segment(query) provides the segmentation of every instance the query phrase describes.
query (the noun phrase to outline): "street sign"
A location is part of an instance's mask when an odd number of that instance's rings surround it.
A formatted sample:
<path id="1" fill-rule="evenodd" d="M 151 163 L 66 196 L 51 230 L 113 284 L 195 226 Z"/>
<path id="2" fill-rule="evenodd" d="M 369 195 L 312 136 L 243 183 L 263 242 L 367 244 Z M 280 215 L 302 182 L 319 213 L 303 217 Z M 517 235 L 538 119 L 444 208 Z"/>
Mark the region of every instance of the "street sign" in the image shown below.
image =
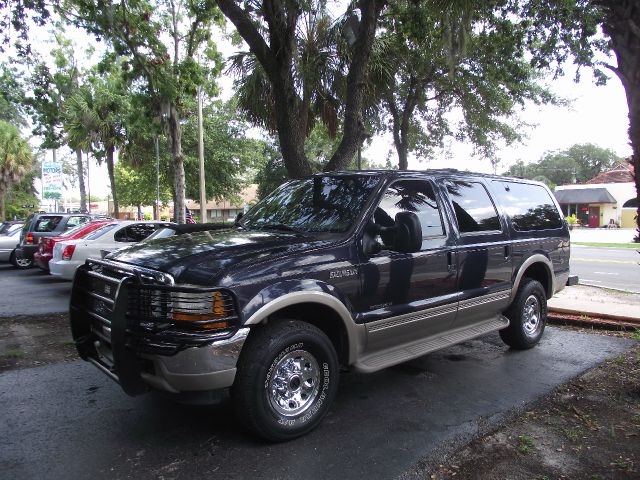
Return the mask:
<path id="1" fill-rule="evenodd" d="M 43 198 L 61 198 L 62 194 L 63 183 L 62 164 L 55 162 L 42 162 L 42 188 Z"/>

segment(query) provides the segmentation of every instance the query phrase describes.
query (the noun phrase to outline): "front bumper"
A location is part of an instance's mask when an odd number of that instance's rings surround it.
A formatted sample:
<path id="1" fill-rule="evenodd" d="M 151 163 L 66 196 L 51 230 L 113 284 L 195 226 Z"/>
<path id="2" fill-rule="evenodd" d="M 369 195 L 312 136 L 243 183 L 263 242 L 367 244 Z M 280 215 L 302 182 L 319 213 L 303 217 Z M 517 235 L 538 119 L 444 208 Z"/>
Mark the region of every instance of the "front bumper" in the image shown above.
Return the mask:
<path id="1" fill-rule="evenodd" d="M 179 352 L 173 356 L 151 355 L 141 355 L 141 357 L 151 361 L 154 367 L 152 372 L 141 372 L 141 378 L 148 385 L 158 390 L 175 393 L 216 390 L 230 387 L 234 383 L 237 362 L 242 348 L 249 332 L 249 328 L 242 328 L 231 338 L 214 342 L 212 344 L 201 347 L 194 347 Z"/>
<path id="2" fill-rule="evenodd" d="M 114 263 L 102 260 L 89 260 L 76 274 L 71 296 L 70 315 L 72 333 L 80 357 L 92 363 L 114 380 L 130 395 L 137 395 L 151 389 L 172 394 L 183 394 L 215 391 L 229 387 L 234 383 L 238 358 L 249 332 L 249 328 L 241 328 L 233 331 L 207 332 L 189 332 L 172 328 L 165 319 L 157 326 L 142 314 L 141 297 L 135 296 L 141 280 L 139 271 L 129 272 L 125 266 L 118 270 L 100 270 L 101 266 L 110 267 Z M 190 290 L 195 289 L 171 285 L 153 285 L 151 289 Z M 150 297 L 152 308 L 167 308 L 155 302 L 158 297 Z M 152 275 L 163 275 L 160 271 Z"/>

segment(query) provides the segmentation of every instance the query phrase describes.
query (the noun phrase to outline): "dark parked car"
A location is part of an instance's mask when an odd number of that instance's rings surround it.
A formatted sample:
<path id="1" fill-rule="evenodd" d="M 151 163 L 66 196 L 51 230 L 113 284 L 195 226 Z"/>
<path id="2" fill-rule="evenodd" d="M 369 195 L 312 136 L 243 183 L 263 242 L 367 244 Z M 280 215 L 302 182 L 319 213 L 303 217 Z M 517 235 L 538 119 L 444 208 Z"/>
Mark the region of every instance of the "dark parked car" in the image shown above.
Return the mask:
<path id="1" fill-rule="evenodd" d="M 33 266 L 34 262 L 34 255 L 38 248 L 38 243 L 40 238 L 45 236 L 50 237 L 57 236 L 70 229 L 94 219 L 100 219 L 111 218 L 105 215 L 87 214 L 45 213 L 38 213 L 36 214 L 31 214 L 24 223 L 20 237 L 20 241 L 14 256 L 13 265 L 18 268 L 29 268 Z"/>
<path id="2" fill-rule="evenodd" d="M 255 433 L 270 440 L 288 440 L 311 431 L 327 413 L 336 394 L 340 365 L 362 372 L 373 372 L 494 331 L 513 349 L 530 349 L 538 343 L 546 326 L 547 300 L 569 281 L 570 232 L 554 197 L 542 183 L 518 179 L 445 170 L 420 172 L 349 172 L 319 175 L 287 182 L 258 203 L 231 229 L 185 233 L 146 242 L 112 253 L 102 260 L 89 260 L 77 270 L 72 291 L 70 314 L 73 335 L 79 354 L 117 382 L 130 396 L 154 390 L 184 401 L 211 401 L 222 389 L 229 389 L 240 420 Z"/>

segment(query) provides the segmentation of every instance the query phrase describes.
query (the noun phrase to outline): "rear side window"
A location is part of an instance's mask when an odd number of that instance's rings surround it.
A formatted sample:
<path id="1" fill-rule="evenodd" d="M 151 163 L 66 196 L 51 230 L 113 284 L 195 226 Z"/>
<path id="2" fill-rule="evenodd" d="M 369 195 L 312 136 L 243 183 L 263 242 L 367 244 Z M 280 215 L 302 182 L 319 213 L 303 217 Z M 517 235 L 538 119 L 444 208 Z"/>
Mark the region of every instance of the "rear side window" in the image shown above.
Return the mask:
<path id="1" fill-rule="evenodd" d="M 156 230 L 160 226 L 155 224 L 132 224 L 121 230 L 117 232 L 114 236 L 115 241 L 120 242 L 140 242 L 146 238 Z"/>
<path id="2" fill-rule="evenodd" d="M 484 185 L 476 182 L 471 182 L 459 180 L 452 180 L 447 182 L 447 189 L 449 193 L 458 223 L 460 233 L 466 233 L 492 231 L 501 231 L 501 227 L 497 211 Z"/>
<path id="3" fill-rule="evenodd" d="M 494 181 L 495 191 L 505 211 L 510 218 L 515 230 L 522 231 L 529 231 L 562 228 L 562 220 L 558 211 L 547 190 L 543 186 L 514 182 Z"/>
<path id="4" fill-rule="evenodd" d="M 36 222 L 33 231 L 38 232 L 50 232 L 54 231 L 62 219 L 62 216 L 41 216 Z"/>
<path id="5" fill-rule="evenodd" d="M 68 229 L 76 227 L 88 221 L 88 217 L 82 216 L 73 216 L 69 218 L 67 222 L 66 229 Z"/>

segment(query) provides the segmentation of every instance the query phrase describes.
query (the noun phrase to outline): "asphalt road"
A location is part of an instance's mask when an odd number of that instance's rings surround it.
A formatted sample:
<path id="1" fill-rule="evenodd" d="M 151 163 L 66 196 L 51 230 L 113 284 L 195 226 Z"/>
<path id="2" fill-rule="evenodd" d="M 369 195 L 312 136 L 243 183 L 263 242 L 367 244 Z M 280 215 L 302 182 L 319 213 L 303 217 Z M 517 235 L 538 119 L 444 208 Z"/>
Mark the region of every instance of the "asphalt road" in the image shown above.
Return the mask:
<path id="1" fill-rule="evenodd" d="M 70 293 L 71 289 L 71 282 L 58 279 L 44 272 L 38 268 L 33 268 L 25 270 L 14 269 L 9 263 L 1 263 L 0 268 L 0 317 L 5 317 L 19 315 L 33 315 L 64 312 L 68 311 Z"/>
<path id="2" fill-rule="evenodd" d="M 133 478 L 289 479 L 396 478 L 420 462 L 430 462 L 500 423 L 508 420 L 512 414 L 589 368 L 628 349 L 633 341 L 548 328 L 539 347 L 523 352 L 509 351 L 495 334 L 438 352 L 405 364 L 370 375 L 342 374 L 337 401 L 322 425 L 306 437 L 283 444 L 265 444 L 248 435 L 234 420 L 229 403 L 214 407 L 179 406 L 153 395 L 131 398 L 123 394 L 118 386 L 90 365 L 79 361 L 0 374 L 0 478 L 96 479 Z"/>
<path id="3" fill-rule="evenodd" d="M 586 247 L 572 244 L 570 265 L 571 273 L 579 276 L 579 283 L 619 289 L 640 293 L 640 256 L 638 249 L 626 248 L 620 248 Z"/>

